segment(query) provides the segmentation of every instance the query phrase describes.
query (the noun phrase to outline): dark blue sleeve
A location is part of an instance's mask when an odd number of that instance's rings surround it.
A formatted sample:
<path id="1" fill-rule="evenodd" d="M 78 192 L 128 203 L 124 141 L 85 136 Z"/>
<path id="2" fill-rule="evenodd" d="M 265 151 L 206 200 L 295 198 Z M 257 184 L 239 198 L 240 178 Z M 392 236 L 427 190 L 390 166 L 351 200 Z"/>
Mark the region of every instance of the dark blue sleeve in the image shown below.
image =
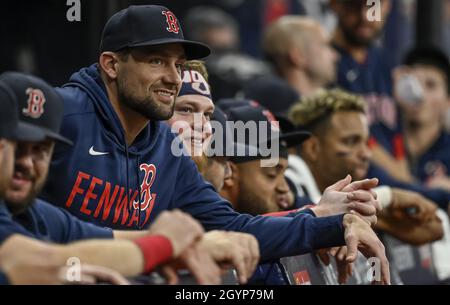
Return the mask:
<path id="1" fill-rule="evenodd" d="M 262 260 L 267 260 L 307 253 L 317 249 L 344 245 L 344 229 L 342 223 L 343 215 L 317 218 L 305 213 L 300 213 L 292 217 L 276 217 L 258 216 L 254 217 L 246 214 L 240 214 L 233 210 L 230 203 L 220 197 L 209 184 L 205 183 L 196 169 L 195 164 L 190 160 L 183 163 L 179 173 L 180 178 L 176 180 L 176 188 L 177 192 L 173 197 L 172 207 L 180 209 L 190 214 L 202 223 L 206 230 L 221 229 L 249 233 L 255 236 L 259 243 Z"/>
<path id="2" fill-rule="evenodd" d="M 8 285 L 10 284 L 8 280 L 8 279 L 4 273 L 0 272 L 0 285 Z"/>
<path id="3" fill-rule="evenodd" d="M 293 209 L 297 209 L 303 207 L 307 205 L 313 204 L 313 201 L 307 196 L 296 196 L 295 199 L 294 205 Z"/>
<path id="4" fill-rule="evenodd" d="M 38 199 L 34 206 L 35 211 L 41 215 L 45 222 L 51 239 L 53 242 L 66 244 L 75 241 L 87 239 L 102 238 L 113 238 L 113 232 L 111 229 L 99 227 L 95 225 L 78 219 L 65 210 L 61 209 Z"/>
<path id="5" fill-rule="evenodd" d="M 414 191 L 420 194 L 436 203 L 441 209 L 447 210 L 450 200 L 450 193 L 441 189 L 434 189 L 428 188 L 419 184 L 415 184 L 407 183 L 399 181 L 392 177 L 385 171 L 377 165 L 372 163 L 370 166 L 367 177 L 370 178 L 375 177 L 379 179 L 379 185 L 386 185 L 390 186 L 409 190 Z"/>
<path id="6" fill-rule="evenodd" d="M 35 237 L 32 233 L 28 231 L 20 225 L 14 222 L 11 218 L 4 205 L 4 203 L 0 202 L 0 245 L 5 241 L 11 236 L 15 234 L 19 234 L 24 235 L 30 237 Z"/>

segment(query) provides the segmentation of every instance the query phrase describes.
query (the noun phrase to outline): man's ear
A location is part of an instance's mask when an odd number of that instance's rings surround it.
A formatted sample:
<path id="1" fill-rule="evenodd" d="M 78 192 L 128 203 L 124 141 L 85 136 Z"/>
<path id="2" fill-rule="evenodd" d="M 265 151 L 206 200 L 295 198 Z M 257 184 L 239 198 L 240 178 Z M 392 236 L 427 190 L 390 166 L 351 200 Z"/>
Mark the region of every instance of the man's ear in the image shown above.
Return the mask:
<path id="1" fill-rule="evenodd" d="M 224 188 L 230 189 L 235 186 L 239 178 L 239 170 L 238 166 L 234 163 L 233 162 L 229 162 L 229 163 L 231 170 L 231 176 L 227 179 L 225 179 L 224 184 Z"/>
<path id="2" fill-rule="evenodd" d="M 111 79 L 116 79 L 118 74 L 119 64 L 119 60 L 118 55 L 113 52 L 108 52 L 110 51 L 101 53 L 99 60 L 99 65 L 102 71 Z"/>
<path id="3" fill-rule="evenodd" d="M 231 168 L 232 172 L 231 176 L 227 179 L 224 180 L 224 184 L 222 190 L 220 191 L 220 195 L 229 201 L 232 205 L 236 203 L 239 193 L 239 170 L 238 166 L 234 163 L 230 161 L 229 163 Z"/>
<path id="4" fill-rule="evenodd" d="M 294 66 L 303 68 L 305 64 L 305 57 L 301 49 L 297 47 L 290 47 L 287 54 L 289 64 L 294 65 Z"/>
<path id="5" fill-rule="evenodd" d="M 317 161 L 320 150 L 320 144 L 319 139 L 315 136 L 311 136 L 311 137 L 302 143 L 302 149 L 301 147 L 302 157 L 305 159 L 312 161 Z"/>

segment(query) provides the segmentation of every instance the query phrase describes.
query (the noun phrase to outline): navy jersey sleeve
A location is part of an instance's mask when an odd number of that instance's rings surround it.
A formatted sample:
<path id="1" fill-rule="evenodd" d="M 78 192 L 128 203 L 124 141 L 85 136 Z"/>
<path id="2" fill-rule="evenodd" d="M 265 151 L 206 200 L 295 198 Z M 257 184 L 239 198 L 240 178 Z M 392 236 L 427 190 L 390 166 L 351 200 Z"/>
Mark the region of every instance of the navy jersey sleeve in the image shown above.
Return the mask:
<path id="1" fill-rule="evenodd" d="M 8 279 L 4 273 L 0 272 L 0 285 L 9 285 L 9 283 Z"/>
<path id="2" fill-rule="evenodd" d="M 342 223 L 343 215 L 319 218 L 306 213 L 299 213 L 293 217 L 276 217 L 258 216 L 254 217 L 250 215 L 237 213 L 228 202 L 220 197 L 209 184 L 205 183 L 196 169 L 195 165 L 190 159 L 189 162 L 183 162 L 184 166 L 179 173 L 182 178 L 176 180 L 176 193 L 173 198 L 172 207 L 179 208 L 192 215 L 203 224 L 206 230 L 216 229 L 238 231 L 253 234 L 259 242 L 262 261 L 306 253 L 317 249 L 344 245 L 344 229 Z"/>
<path id="3" fill-rule="evenodd" d="M 423 196 L 431 200 L 437 204 L 441 209 L 447 210 L 450 200 L 450 193 L 446 191 L 439 189 L 434 189 L 428 188 L 419 184 L 415 184 L 407 183 L 399 181 L 392 177 L 380 167 L 372 163 L 370 166 L 367 177 L 370 178 L 375 177 L 379 179 L 381 185 L 386 185 L 399 188 L 405 189 L 419 193 Z"/>
<path id="4" fill-rule="evenodd" d="M 30 237 L 34 237 L 32 233 L 29 232 L 24 228 L 20 225 L 14 222 L 11 217 L 5 205 L 0 200 L 0 245 L 5 241 L 11 236 L 15 234 L 19 234 L 24 235 Z"/>
<path id="5" fill-rule="evenodd" d="M 111 229 L 99 227 L 95 225 L 79 220 L 68 212 L 62 209 L 40 200 L 37 200 L 33 207 L 36 212 L 44 219 L 51 241 L 58 243 L 69 243 L 75 241 L 86 239 L 103 238 L 113 238 L 113 232 Z"/>

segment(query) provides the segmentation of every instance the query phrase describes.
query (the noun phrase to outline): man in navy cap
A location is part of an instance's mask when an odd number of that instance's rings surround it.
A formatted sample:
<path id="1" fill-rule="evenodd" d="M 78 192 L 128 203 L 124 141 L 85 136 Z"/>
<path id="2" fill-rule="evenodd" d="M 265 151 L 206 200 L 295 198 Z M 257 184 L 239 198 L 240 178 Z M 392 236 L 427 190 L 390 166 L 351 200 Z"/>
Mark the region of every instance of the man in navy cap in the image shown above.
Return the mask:
<path id="1" fill-rule="evenodd" d="M 14 154 L 17 140 L 42 140 L 45 136 L 39 131 L 34 130 L 32 126 L 22 121 L 20 121 L 16 110 L 17 109 L 15 95 L 5 83 L 0 81 L 0 166 L 0 199 L 3 198 L 10 182 L 14 168 Z"/>
<path id="2" fill-rule="evenodd" d="M 124 229 L 145 228 L 164 210 L 178 208 L 194 216 L 207 230 L 220 229 L 252 233 L 259 241 L 262 259 L 267 259 L 307 252 L 317 248 L 341 245 L 345 243 L 344 231 L 353 228 L 357 239 L 366 244 L 371 251 L 383 261 L 383 282 L 390 282 L 384 251 L 367 227 L 351 219 L 358 216 L 348 214 L 319 218 L 300 215 L 290 218 L 254 217 L 234 212 L 228 202 L 219 197 L 210 184 L 205 183 L 199 174 L 193 161 L 187 156 L 176 157 L 170 150 L 175 137 L 161 120 L 166 120 L 171 117 L 176 97 L 181 85 L 181 70 L 186 60 L 204 57 L 210 53 L 206 46 L 185 40 L 177 19 L 173 13 L 165 7 L 146 5 L 142 6 L 132 6 L 117 13 L 108 21 L 103 32 L 98 63 L 75 73 L 67 84 L 58 90 L 65 102 L 65 114 L 61 133 L 75 143 L 73 149 L 69 150 L 60 145 L 56 147 L 44 196 L 47 200 L 65 208 L 78 217 L 102 226 Z M 361 243 L 347 240 L 353 247 Z M 247 260 L 251 262 L 258 258 L 253 255 Z M 273 239 L 274 232 L 283 238 Z"/>
<path id="3" fill-rule="evenodd" d="M 16 160 L 10 163 L 11 155 L 5 160 L 7 170 L 1 175 L 12 179 L 3 178 L 0 196 L 4 196 L 5 202 L 0 202 L 0 244 L 5 244 L 0 252 L 2 259 L 2 268 L 13 283 L 56 283 L 58 279 L 51 270 L 64 265 L 68 255 L 76 256 L 85 263 L 92 263 L 112 268 L 125 275 L 135 275 L 152 270 L 157 265 L 166 264 L 179 257 L 193 273 L 200 283 L 217 283 L 219 276 L 218 268 L 207 251 L 201 250 L 197 239 L 202 237 L 203 231 L 199 224 L 189 216 L 178 211 L 162 214 L 152 226 L 150 231 L 122 232 L 100 227 L 81 221 L 64 210 L 56 207 L 36 198 L 45 182 L 55 141 L 63 142 L 66 146 L 72 143 L 58 133 L 62 117 L 63 105 L 60 97 L 53 88 L 42 80 L 30 75 L 14 72 L 7 72 L 0 75 L 1 82 L 2 106 L 9 106 L 2 113 L 2 136 L 17 140 Z M 67 248 L 57 248 L 28 239 L 30 238 L 60 244 L 89 239 L 98 239 L 88 245 L 81 243 L 75 246 L 69 244 Z M 43 252 L 48 254 L 43 270 L 28 261 Z M 124 256 L 134 256 L 133 252 L 142 258 L 130 264 L 119 264 Z M 14 251 L 27 248 L 30 255 L 25 258 Z M 46 273 L 48 277 L 32 276 L 30 269 Z M 21 265 L 31 273 L 25 275 L 13 266 Z M 13 119 L 18 113 L 21 121 L 16 129 Z M 215 243 L 202 242 L 204 247 L 213 247 Z M 132 240 L 134 245 L 124 244 L 122 240 Z M 202 258 L 202 266 L 198 266 L 199 254 Z M 121 241 L 99 241 L 114 238 Z"/>

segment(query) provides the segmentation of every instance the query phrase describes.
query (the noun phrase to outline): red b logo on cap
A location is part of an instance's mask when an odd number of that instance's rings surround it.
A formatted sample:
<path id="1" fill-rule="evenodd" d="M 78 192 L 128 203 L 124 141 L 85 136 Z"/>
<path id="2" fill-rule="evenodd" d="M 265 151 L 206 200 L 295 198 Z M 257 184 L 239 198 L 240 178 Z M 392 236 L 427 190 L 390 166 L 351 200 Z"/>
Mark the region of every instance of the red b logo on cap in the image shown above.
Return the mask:
<path id="1" fill-rule="evenodd" d="M 162 11 L 162 14 L 165 15 L 167 24 L 169 26 L 165 29 L 169 32 L 170 32 L 178 34 L 179 32 L 179 27 L 177 19 L 175 15 L 170 11 Z"/>
<path id="2" fill-rule="evenodd" d="M 38 89 L 29 88 L 25 91 L 28 96 L 28 101 L 27 99 L 28 106 L 27 108 L 23 108 L 22 111 L 23 115 L 28 116 L 32 118 L 38 118 L 44 113 L 44 109 L 43 107 L 46 100 L 44 95 L 42 91 Z"/>

